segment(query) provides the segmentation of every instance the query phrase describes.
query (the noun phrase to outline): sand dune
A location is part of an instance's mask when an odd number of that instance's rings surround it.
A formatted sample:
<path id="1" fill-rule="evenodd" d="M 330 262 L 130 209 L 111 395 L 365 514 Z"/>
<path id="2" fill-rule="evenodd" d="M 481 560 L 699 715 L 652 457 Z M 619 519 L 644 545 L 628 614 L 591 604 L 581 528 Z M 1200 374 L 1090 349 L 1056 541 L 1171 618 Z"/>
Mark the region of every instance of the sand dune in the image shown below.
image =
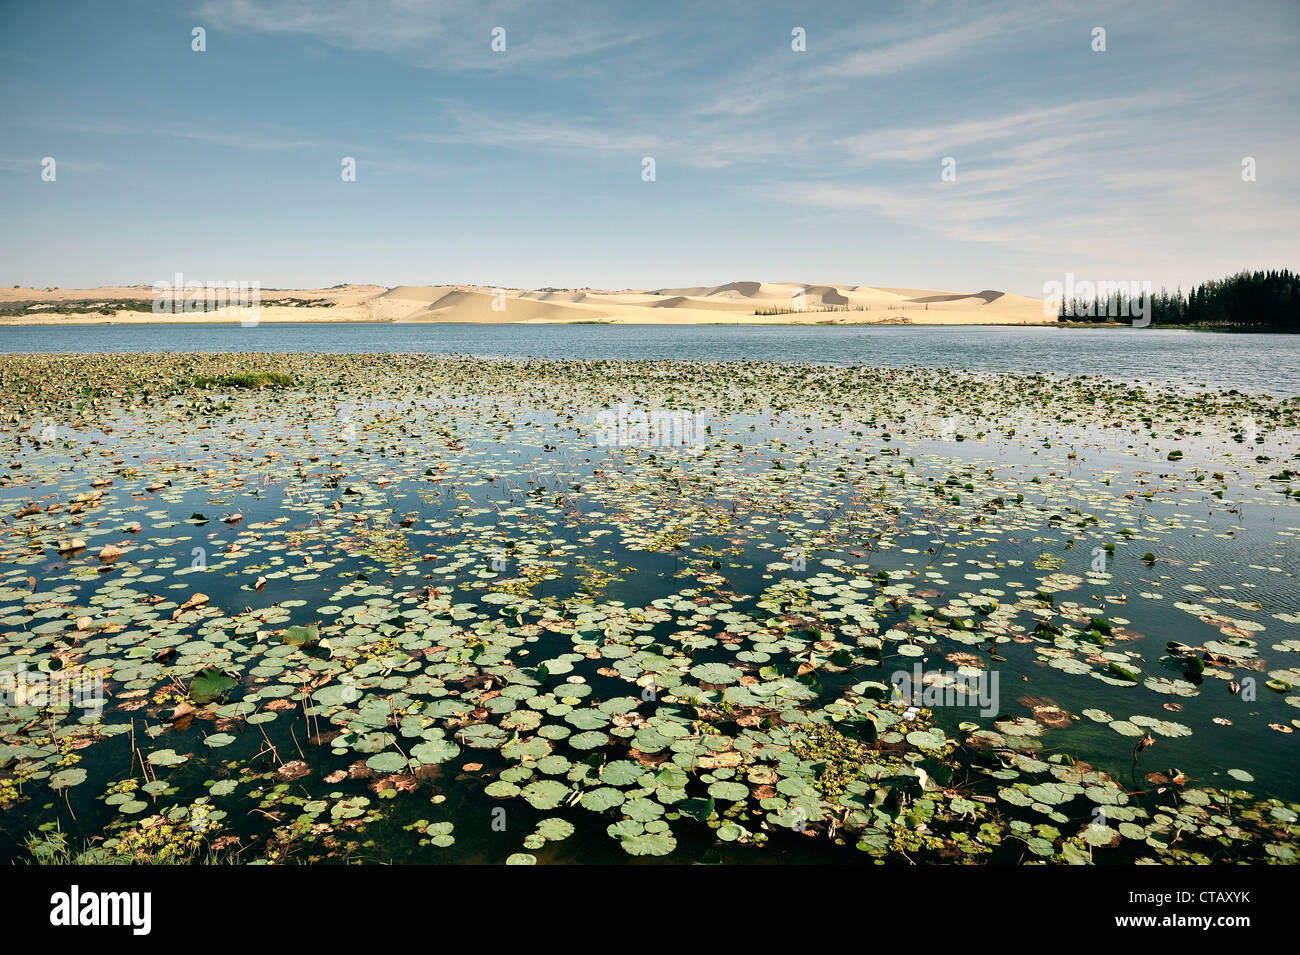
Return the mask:
<path id="1" fill-rule="evenodd" d="M 805 296 L 815 296 L 820 303 L 826 305 L 849 305 L 850 299 L 836 288 L 828 286 L 815 286 L 806 289 Z"/>
<path id="2" fill-rule="evenodd" d="M 402 322 L 510 323 L 531 322 L 566 323 L 601 320 L 607 313 L 585 310 L 578 306 L 557 302 L 536 300 L 484 291 L 464 289 L 453 289 L 440 297 L 427 308 L 398 320 Z"/>
<path id="3" fill-rule="evenodd" d="M 517 323 L 718 324 L 1040 324 L 1053 321 L 1043 315 L 1041 300 L 988 289 L 972 293 L 925 289 L 786 282 L 737 281 L 713 286 L 607 291 L 591 289 L 499 289 L 470 285 L 399 286 L 349 285 L 310 290 L 261 290 L 260 322 Z M 122 308 L 122 303 L 148 303 L 155 297 L 150 285 L 82 289 L 0 289 L 0 324 L 97 324 L 169 322 L 230 322 L 230 317 L 196 314 L 155 316 L 147 307 Z"/>
<path id="4" fill-rule="evenodd" d="M 986 290 L 976 293 L 969 294 L 959 293 L 930 293 L 916 290 L 893 289 L 895 290 L 883 290 L 895 292 L 914 303 L 924 303 L 958 301 L 966 299 L 978 299 L 987 304 L 1000 298 L 1007 293 L 994 290 Z"/>

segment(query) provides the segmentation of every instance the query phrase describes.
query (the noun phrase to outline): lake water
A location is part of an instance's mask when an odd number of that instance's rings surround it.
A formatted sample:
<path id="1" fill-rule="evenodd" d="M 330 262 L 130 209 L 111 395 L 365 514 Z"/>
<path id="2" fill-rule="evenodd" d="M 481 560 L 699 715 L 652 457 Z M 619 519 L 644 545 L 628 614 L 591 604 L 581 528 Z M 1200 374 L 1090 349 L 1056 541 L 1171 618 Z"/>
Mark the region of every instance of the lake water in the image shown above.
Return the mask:
<path id="1" fill-rule="evenodd" d="M 0 861 L 23 861 L 41 828 L 122 856 L 153 858 L 173 843 L 275 861 L 479 862 L 778 861 L 1076 861 L 1294 859 L 1300 777 L 1294 759 L 1300 679 L 1300 521 L 1289 463 L 1297 451 L 1295 413 L 1272 399 L 1143 392 L 1093 382 L 765 365 L 718 366 L 491 362 L 376 355 L 280 358 L 300 381 L 331 384 L 284 391 L 163 390 L 176 375 L 173 359 L 9 357 L 0 418 L 16 437 L 0 492 L 0 669 L 14 698 L 0 713 Z M 708 424 L 689 448 L 604 424 L 631 387 L 651 408 L 696 408 Z M 98 673 L 97 712 L 62 711 L 57 729 L 28 689 Z M 911 715 L 887 690 L 920 666 L 927 690 L 987 678 L 992 704 L 924 697 Z M 662 337 L 685 329 L 459 328 L 462 334 Z M 1089 333 L 983 331 L 963 335 L 1077 348 Z M 431 335 L 446 328 L 323 327 L 325 336 Z M 881 342 L 948 343 L 947 330 L 878 330 Z M 724 345 L 805 330 L 708 330 L 704 340 Z M 238 332 L 185 328 L 156 333 L 163 338 Z M 301 343 L 307 328 L 257 329 Z M 1243 338 L 1179 337 L 1231 347 Z M 120 394 L 82 394 L 92 380 Z"/>
<path id="2" fill-rule="evenodd" d="M 301 324 L 241 326 L 164 325 L 0 327 L 0 352 L 222 352 L 425 353 L 548 358 L 802 361 L 846 365 L 949 367 L 975 371 L 1101 375 L 1127 381 L 1174 382 L 1182 385 L 1231 388 L 1277 395 L 1300 395 L 1300 337 L 1273 335 L 1223 334 L 1170 330 L 962 327 L 688 326 Z"/>

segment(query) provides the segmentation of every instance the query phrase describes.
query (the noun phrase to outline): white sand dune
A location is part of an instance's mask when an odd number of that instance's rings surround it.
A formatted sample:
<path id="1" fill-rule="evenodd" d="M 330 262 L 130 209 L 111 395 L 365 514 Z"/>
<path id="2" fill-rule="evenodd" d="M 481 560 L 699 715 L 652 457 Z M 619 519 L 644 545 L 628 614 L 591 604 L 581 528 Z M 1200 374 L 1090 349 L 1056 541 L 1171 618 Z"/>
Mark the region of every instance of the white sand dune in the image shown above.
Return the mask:
<path id="1" fill-rule="evenodd" d="M 470 285 L 403 286 L 343 285 L 327 290 L 261 290 L 260 322 L 519 323 L 716 324 L 1044 324 L 1054 320 L 1044 316 L 1041 300 L 988 289 L 972 293 L 925 289 L 786 282 L 737 281 L 714 286 L 608 291 L 589 289 L 499 289 Z M 76 290 L 0 289 L 0 324 L 108 324 L 168 321 L 220 323 L 239 320 L 228 316 L 195 314 L 155 316 L 150 310 L 113 309 L 116 302 L 147 302 L 155 296 L 151 286 L 123 286 Z M 86 303 L 84 311 L 69 309 L 70 303 Z"/>
<path id="2" fill-rule="evenodd" d="M 491 291 L 452 289 L 440 297 L 426 308 L 397 320 L 401 322 L 466 323 L 515 323 L 526 322 L 569 323 L 604 319 L 606 312 L 584 309 L 579 306 L 550 301 L 527 299 L 519 296 L 499 295 Z"/>

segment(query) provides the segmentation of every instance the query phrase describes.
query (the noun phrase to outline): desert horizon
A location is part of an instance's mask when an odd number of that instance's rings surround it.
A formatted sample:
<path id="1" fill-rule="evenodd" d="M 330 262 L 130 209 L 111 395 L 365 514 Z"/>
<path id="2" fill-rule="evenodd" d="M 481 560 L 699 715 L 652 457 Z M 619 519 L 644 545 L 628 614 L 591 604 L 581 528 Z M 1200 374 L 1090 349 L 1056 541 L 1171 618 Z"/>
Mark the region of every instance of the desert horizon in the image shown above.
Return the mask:
<path id="1" fill-rule="evenodd" d="M 888 325 L 893 324 L 1056 324 L 1056 315 L 1044 313 L 1043 300 L 987 289 L 972 293 L 937 290 L 780 282 L 738 281 L 719 285 L 638 290 L 563 289 L 559 288 L 521 289 L 463 284 L 385 287 L 380 285 L 345 284 L 323 289 L 259 288 L 258 322 L 330 322 L 579 324 L 583 323 L 668 325 L 699 324 L 773 325 L 796 324 Z M 81 324 L 217 323 L 240 321 L 233 309 L 229 313 L 202 307 L 202 289 L 185 291 L 173 309 L 171 291 L 161 295 L 153 285 L 140 285 L 79 289 L 0 288 L 0 325 Z M 123 308 L 124 303 L 151 303 L 150 310 Z M 190 311 L 183 306 L 187 297 L 196 303 Z M 151 304 L 166 299 L 159 312 Z"/>

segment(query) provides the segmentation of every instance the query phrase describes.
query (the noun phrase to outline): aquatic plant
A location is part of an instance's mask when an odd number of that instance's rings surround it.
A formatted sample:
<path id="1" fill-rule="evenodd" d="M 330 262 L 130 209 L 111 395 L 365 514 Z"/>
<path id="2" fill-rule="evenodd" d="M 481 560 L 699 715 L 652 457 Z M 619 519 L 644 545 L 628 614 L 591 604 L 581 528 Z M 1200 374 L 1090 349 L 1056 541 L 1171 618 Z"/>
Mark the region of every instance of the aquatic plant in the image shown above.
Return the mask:
<path id="1" fill-rule="evenodd" d="M 1300 402 L 1221 392 L 1161 391 L 1093 379 L 739 363 L 489 361 L 412 355 L 62 356 L 0 356 L 0 419 L 7 463 L 0 492 L 0 672 L 9 675 L 0 723 L 0 843 L 12 858 L 32 858 L 45 832 L 44 857 L 69 858 L 70 845 L 94 845 L 97 861 L 492 860 L 522 864 L 564 858 L 807 858 L 894 861 L 1295 861 L 1296 778 L 1271 770 L 1298 728 L 1295 496 L 1276 492 L 1295 472 Z M 625 396 L 709 412 L 708 442 L 699 448 L 599 444 L 598 411 Z M 953 696 L 965 678 L 996 673 L 1015 690 L 985 714 Z M 888 675 L 916 664 L 935 704 L 894 701 Z M 1243 456 L 1234 436 L 1247 415 L 1266 439 Z M 941 420 L 961 416 L 964 442 L 951 442 Z M 231 384 L 275 372 L 277 388 Z"/>

